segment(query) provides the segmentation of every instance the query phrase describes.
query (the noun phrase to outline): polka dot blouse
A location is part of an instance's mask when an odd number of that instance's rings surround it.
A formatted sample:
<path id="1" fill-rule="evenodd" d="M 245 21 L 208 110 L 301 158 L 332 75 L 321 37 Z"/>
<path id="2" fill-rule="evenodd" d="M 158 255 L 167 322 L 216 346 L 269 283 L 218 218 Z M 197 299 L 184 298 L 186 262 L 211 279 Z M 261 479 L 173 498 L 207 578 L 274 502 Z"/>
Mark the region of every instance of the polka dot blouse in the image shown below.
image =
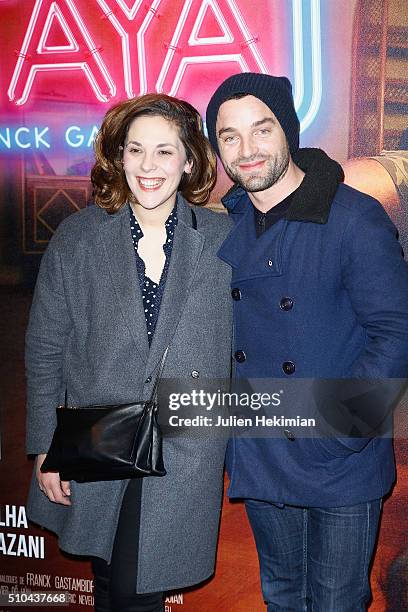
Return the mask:
<path id="1" fill-rule="evenodd" d="M 136 265 L 143 301 L 149 346 L 150 346 L 156 326 L 168 271 L 173 244 L 174 235 L 174 231 L 177 224 L 177 206 L 174 207 L 165 224 L 167 237 L 163 249 L 165 256 L 165 262 L 159 284 L 152 281 L 146 274 L 144 260 L 138 255 L 138 246 L 139 240 L 143 237 L 143 233 L 130 205 L 129 204 L 131 234 L 136 256 Z"/>

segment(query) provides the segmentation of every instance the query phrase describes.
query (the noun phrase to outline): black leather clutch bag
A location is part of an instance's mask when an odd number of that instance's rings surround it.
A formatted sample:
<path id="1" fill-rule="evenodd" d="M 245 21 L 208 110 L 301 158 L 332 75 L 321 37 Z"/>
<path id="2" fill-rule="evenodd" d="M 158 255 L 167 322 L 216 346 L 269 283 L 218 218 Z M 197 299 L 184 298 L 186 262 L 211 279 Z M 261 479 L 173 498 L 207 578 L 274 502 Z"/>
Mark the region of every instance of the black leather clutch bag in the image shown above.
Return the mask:
<path id="1" fill-rule="evenodd" d="M 167 353 L 168 347 L 162 357 L 159 371 L 150 400 L 118 405 L 107 405 L 79 407 L 58 406 L 57 410 L 57 424 L 48 453 L 40 469 L 44 472 L 59 472 L 61 480 L 74 480 L 78 482 L 85 482 L 125 479 L 146 476 L 164 476 L 166 472 L 163 461 L 162 448 L 162 438 L 157 416 L 158 412 L 157 389 Z"/>

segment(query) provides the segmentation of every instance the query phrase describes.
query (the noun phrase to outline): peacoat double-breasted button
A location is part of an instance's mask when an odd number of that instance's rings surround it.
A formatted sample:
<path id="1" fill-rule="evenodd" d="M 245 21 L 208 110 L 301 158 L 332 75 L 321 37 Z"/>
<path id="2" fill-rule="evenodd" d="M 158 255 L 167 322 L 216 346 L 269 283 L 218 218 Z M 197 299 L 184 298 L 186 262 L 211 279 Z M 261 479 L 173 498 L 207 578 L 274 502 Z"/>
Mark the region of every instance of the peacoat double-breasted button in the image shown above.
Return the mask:
<path id="1" fill-rule="evenodd" d="M 152 378 L 151 376 L 148 376 L 146 380 L 145 379 L 145 384 L 147 384 L 151 382 Z"/>
<path id="2" fill-rule="evenodd" d="M 283 297 L 280 301 L 280 308 L 285 311 L 288 311 L 292 309 L 294 303 L 292 299 L 288 297 Z"/>
<path id="3" fill-rule="evenodd" d="M 192 370 L 191 373 L 191 377 L 195 378 L 193 379 L 198 379 L 200 374 L 199 375 L 199 371 L 195 370 Z"/>
<path id="4" fill-rule="evenodd" d="M 238 288 L 233 288 L 231 291 L 231 295 L 233 299 L 233 300 L 237 301 L 241 300 L 242 295 L 240 289 Z"/>
<path id="5" fill-rule="evenodd" d="M 289 441 L 295 441 L 295 434 L 291 431 L 286 429 L 285 428 L 284 433 L 286 437 Z"/>
<path id="6" fill-rule="evenodd" d="M 246 355 L 244 351 L 240 350 L 239 350 L 235 352 L 234 356 L 235 358 L 238 363 L 242 363 L 246 361 Z"/>
<path id="7" fill-rule="evenodd" d="M 282 364 L 282 368 L 283 372 L 287 375 L 290 375 L 294 373 L 296 368 L 294 363 L 291 361 L 287 361 Z"/>

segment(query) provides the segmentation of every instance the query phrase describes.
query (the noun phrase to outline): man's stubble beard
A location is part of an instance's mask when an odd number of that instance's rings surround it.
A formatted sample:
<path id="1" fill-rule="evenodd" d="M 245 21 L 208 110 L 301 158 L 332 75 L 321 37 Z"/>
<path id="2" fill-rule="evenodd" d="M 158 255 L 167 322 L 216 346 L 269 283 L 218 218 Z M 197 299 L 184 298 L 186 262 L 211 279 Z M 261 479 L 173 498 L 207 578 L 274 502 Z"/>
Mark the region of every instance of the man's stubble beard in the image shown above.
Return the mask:
<path id="1" fill-rule="evenodd" d="M 235 161 L 232 165 L 224 166 L 227 174 L 233 182 L 237 184 L 247 191 L 252 192 L 264 191 L 271 187 L 284 177 L 289 165 L 289 148 L 287 146 L 274 156 L 268 156 L 249 158 L 245 159 L 241 158 Z M 238 164 L 266 160 L 266 174 L 260 175 L 247 175 L 241 174 L 237 168 Z"/>

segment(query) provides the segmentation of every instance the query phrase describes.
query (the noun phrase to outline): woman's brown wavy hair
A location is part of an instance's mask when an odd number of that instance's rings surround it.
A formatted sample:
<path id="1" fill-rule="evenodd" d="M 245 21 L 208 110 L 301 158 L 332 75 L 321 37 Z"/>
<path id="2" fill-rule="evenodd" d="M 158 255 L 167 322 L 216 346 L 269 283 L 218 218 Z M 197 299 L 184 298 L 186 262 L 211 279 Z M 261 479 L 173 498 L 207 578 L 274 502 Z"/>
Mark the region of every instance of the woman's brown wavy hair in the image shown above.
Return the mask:
<path id="1" fill-rule="evenodd" d="M 96 204 L 111 214 L 115 213 L 128 201 L 135 202 L 135 198 L 128 185 L 122 163 L 123 149 L 129 126 L 134 119 L 140 116 L 160 116 L 177 126 L 180 138 L 185 148 L 187 159 L 192 162 L 192 170 L 190 174 L 184 173 L 179 186 L 179 190 L 186 200 L 195 204 L 206 204 L 216 180 L 216 158 L 209 142 L 202 132 L 202 120 L 197 110 L 187 102 L 162 94 L 152 93 L 117 104 L 107 112 L 95 140 L 94 147 L 96 162 L 91 172 L 94 200 Z"/>

